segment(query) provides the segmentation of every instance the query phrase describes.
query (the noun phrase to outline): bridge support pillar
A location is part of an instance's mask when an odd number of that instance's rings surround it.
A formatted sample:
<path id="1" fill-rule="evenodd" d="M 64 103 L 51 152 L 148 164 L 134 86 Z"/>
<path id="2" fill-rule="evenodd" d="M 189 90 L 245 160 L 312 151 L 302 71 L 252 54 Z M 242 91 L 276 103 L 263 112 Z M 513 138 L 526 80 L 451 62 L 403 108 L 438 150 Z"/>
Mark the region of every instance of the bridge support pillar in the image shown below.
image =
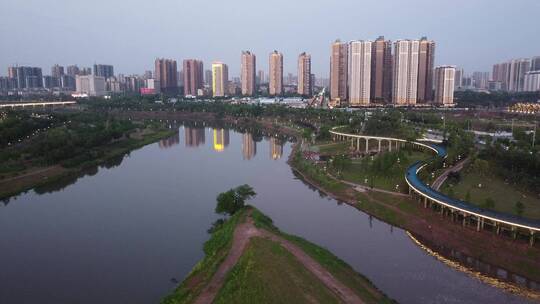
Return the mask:
<path id="1" fill-rule="evenodd" d="M 462 226 L 465 227 L 467 224 L 467 218 L 466 214 L 463 214 Z"/>
<path id="2" fill-rule="evenodd" d="M 366 154 L 369 153 L 369 139 L 367 138 L 365 138 L 366 144 L 366 149 L 365 150 Z"/>
<path id="3" fill-rule="evenodd" d="M 378 140 L 378 152 L 381 152 L 381 140 Z"/>
<path id="4" fill-rule="evenodd" d="M 517 239 L 517 230 L 515 226 L 512 226 L 511 229 L 512 233 L 512 237 L 514 240 Z"/>
<path id="5" fill-rule="evenodd" d="M 495 224 L 496 228 L 496 234 L 499 235 L 500 233 L 501 228 L 500 230 L 500 224 L 496 222 Z"/>
<path id="6" fill-rule="evenodd" d="M 423 197 L 424 203 L 424 208 L 427 208 L 428 206 L 428 201 L 427 197 Z"/>
<path id="7" fill-rule="evenodd" d="M 389 152 L 393 151 L 392 150 L 392 142 L 393 141 L 389 140 Z"/>
<path id="8" fill-rule="evenodd" d="M 357 138 L 357 147 L 356 151 L 359 151 L 360 149 L 360 138 Z"/>
<path id="9" fill-rule="evenodd" d="M 529 240 L 530 246 L 534 246 L 535 240 L 535 232 L 531 230 L 530 233 L 530 238 Z"/>
<path id="10" fill-rule="evenodd" d="M 478 232 L 481 231 L 481 223 L 482 219 L 479 217 L 477 217 L 477 230 Z"/>

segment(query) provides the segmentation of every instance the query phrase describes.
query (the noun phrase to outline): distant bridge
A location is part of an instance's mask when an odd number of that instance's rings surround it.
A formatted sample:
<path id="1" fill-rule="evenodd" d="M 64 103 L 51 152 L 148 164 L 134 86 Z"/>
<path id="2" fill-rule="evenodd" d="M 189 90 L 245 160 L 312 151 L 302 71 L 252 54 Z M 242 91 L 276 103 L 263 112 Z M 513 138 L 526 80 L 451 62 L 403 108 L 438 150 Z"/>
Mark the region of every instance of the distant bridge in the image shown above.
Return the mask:
<path id="1" fill-rule="evenodd" d="M 72 105 L 78 103 L 75 101 L 58 101 L 56 102 L 35 102 L 15 103 L 0 103 L 0 109 L 3 108 L 16 108 L 20 107 L 21 108 L 29 107 L 44 106 L 42 107 L 49 106 L 59 106 Z"/>
<path id="2" fill-rule="evenodd" d="M 483 230 L 485 225 L 492 226 L 493 230 L 499 235 L 502 231 L 508 231 L 514 239 L 517 238 L 518 232 L 524 232 L 528 235 L 531 246 L 534 245 L 536 234 L 540 233 L 540 221 L 536 220 L 528 219 L 513 215 L 481 208 L 468 202 L 452 198 L 438 191 L 433 189 L 426 184 L 418 177 L 418 173 L 427 166 L 427 162 L 423 161 L 417 161 L 406 170 L 405 179 L 409 187 L 409 194 L 414 198 L 423 202 L 426 209 L 431 205 L 443 215 L 447 215 L 451 217 L 452 221 L 461 221 L 463 226 L 472 224 L 476 224 L 477 231 Z M 360 139 L 365 140 L 366 144 L 366 154 L 369 150 L 369 142 L 374 140 L 378 142 L 378 152 L 382 152 L 381 143 L 387 141 L 388 143 L 388 151 L 391 151 L 393 144 L 396 149 L 406 144 L 410 144 L 426 148 L 436 153 L 436 155 L 443 158 L 447 158 L 447 152 L 445 148 L 436 144 L 385 137 L 351 134 L 335 131 L 340 127 L 336 127 L 329 131 L 336 140 L 351 141 L 351 146 L 357 145 L 357 150 L 360 150 Z"/>

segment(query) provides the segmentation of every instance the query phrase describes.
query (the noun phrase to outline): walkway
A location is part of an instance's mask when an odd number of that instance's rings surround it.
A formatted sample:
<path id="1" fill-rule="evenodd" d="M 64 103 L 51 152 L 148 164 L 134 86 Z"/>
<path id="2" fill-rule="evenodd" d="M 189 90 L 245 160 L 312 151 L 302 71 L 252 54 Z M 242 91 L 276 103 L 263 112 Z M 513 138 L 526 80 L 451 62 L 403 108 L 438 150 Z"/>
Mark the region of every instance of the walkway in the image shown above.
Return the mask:
<path id="1" fill-rule="evenodd" d="M 269 232 L 263 229 L 259 229 L 254 226 L 252 218 L 249 215 L 246 222 L 238 225 L 234 233 L 233 242 L 230 250 L 225 260 L 219 267 L 217 271 L 211 279 L 209 284 L 201 291 L 201 293 L 194 302 L 197 304 L 208 304 L 213 302 L 217 294 L 224 283 L 228 272 L 235 266 L 242 255 L 249 241 L 253 237 L 264 237 L 278 243 L 290 252 L 302 265 L 319 279 L 324 285 L 338 296 L 344 303 L 364 303 L 356 293 L 338 280 L 320 264 L 308 255 L 298 246 L 279 236 Z"/>
<path id="2" fill-rule="evenodd" d="M 540 221 L 524 218 L 510 214 L 503 213 L 491 210 L 480 208 L 470 203 L 449 197 L 438 191 L 444 177 L 436 183 L 437 188 L 432 188 L 425 184 L 418 176 L 418 172 L 428 164 L 424 161 L 417 161 L 406 170 L 405 178 L 410 190 L 410 194 L 424 201 L 425 208 L 431 203 L 436 204 L 443 215 L 448 211 L 453 219 L 462 217 L 464 227 L 472 221 L 476 222 L 478 232 L 484 228 L 484 224 L 492 225 L 498 234 L 501 231 L 502 225 L 507 225 L 515 239 L 519 229 L 525 230 L 530 237 L 530 244 L 534 246 L 535 234 L 540 232 Z M 424 143 L 416 141 L 411 142 L 400 139 L 384 137 L 351 134 L 335 131 L 340 127 L 336 127 L 329 131 L 335 138 L 346 141 L 350 139 L 352 145 L 356 139 L 359 148 L 359 139 L 366 139 L 366 149 L 368 149 L 369 140 L 373 139 L 378 141 L 380 146 L 380 141 L 388 141 L 391 152 L 392 142 L 396 142 L 396 148 L 408 143 L 430 149 L 439 157 L 446 158 L 447 152 L 443 146 L 430 143 Z M 462 166 L 464 164 L 458 164 L 457 167 Z"/>
<path id="3" fill-rule="evenodd" d="M 448 176 L 451 172 L 458 172 L 462 170 L 464 166 L 469 160 L 469 158 L 465 158 L 459 162 L 455 165 L 447 169 L 440 175 L 434 180 L 431 186 L 434 190 L 439 190 L 442 185 L 446 180 Z"/>

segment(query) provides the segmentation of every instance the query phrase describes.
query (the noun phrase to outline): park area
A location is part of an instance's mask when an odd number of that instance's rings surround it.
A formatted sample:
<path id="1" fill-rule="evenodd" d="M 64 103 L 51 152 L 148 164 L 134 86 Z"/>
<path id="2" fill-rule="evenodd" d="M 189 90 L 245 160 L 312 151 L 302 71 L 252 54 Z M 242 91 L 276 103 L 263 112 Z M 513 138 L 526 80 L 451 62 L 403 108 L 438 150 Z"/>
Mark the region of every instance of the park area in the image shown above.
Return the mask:
<path id="1" fill-rule="evenodd" d="M 524 191 L 509 183 L 497 174 L 484 174 L 475 169 L 470 168 L 460 175 L 459 181 L 449 181 L 443 185 L 441 190 L 448 195 L 474 204 L 484 208 L 521 216 L 532 219 L 540 219 L 540 199 L 537 194 Z"/>

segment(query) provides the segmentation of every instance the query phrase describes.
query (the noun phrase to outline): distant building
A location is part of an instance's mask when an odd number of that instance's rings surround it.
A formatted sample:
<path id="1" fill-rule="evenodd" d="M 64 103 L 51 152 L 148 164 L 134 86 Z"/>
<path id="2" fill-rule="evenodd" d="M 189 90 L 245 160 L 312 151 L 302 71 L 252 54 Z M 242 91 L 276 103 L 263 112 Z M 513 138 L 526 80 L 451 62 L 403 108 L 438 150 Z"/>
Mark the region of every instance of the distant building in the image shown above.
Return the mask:
<path id="1" fill-rule="evenodd" d="M 330 98 L 334 105 L 339 105 L 347 100 L 348 69 L 348 45 L 338 40 L 332 44 L 331 49 L 330 72 Z"/>
<path id="2" fill-rule="evenodd" d="M 256 56 L 249 51 L 243 51 L 241 55 L 241 91 L 242 95 L 247 96 L 253 96 L 256 92 Z"/>
<path id="3" fill-rule="evenodd" d="M 106 93 L 106 82 L 104 77 L 97 76 L 93 75 L 88 75 L 84 76 L 76 75 L 76 92 L 79 94 L 86 94 L 89 96 L 104 96 Z"/>
<path id="4" fill-rule="evenodd" d="M 228 66 L 221 62 L 213 62 L 212 65 L 212 81 L 213 79 L 212 87 L 213 97 L 223 97 L 228 95 L 229 80 L 228 75 Z"/>
<path id="5" fill-rule="evenodd" d="M 75 76 L 68 75 L 64 75 L 60 77 L 60 85 L 63 90 L 70 91 L 75 91 L 76 89 L 76 85 Z"/>
<path id="6" fill-rule="evenodd" d="M 372 52 L 372 41 L 351 41 L 349 44 L 349 59 L 350 63 L 349 68 L 349 106 L 365 106 L 370 104 L 371 92 L 370 94 L 371 84 L 371 66 L 372 62 L 371 58 Z"/>
<path id="7" fill-rule="evenodd" d="M 184 96 L 198 96 L 198 90 L 204 88 L 203 69 L 203 62 L 199 60 L 193 59 L 187 59 L 183 61 L 183 70 Z"/>
<path id="8" fill-rule="evenodd" d="M 540 91 L 540 70 L 535 70 L 537 71 L 530 71 L 525 74 L 524 81 L 524 91 L 527 92 L 536 92 Z"/>
<path id="9" fill-rule="evenodd" d="M 313 83 L 311 75 L 312 75 L 311 70 L 311 56 L 304 52 L 299 55 L 298 60 L 298 69 L 297 93 L 300 95 L 310 97 L 313 95 Z"/>
<path id="10" fill-rule="evenodd" d="M 531 63 L 530 59 L 514 59 L 509 62 L 507 74 L 508 84 L 507 90 L 511 92 L 519 92 L 524 90 L 525 74 L 530 71 Z"/>
<path id="11" fill-rule="evenodd" d="M 160 91 L 164 93 L 173 95 L 178 93 L 178 80 L 177 63 L 175 60 L 167 59 L 155 59 L 155 70 L 154 75 L 156 80 L 160 85 Z"/>
<path id="12" fill-rule="evenodd" d="M 283 55 L 275 50 L 269 55 L 269 95 L 274 96 L 283 94 Z"/>
<path id="13" fill-rule="evenodd" d="M 213 86 L 212 85 L 212 70 L 205 70 L 205 85 L 209 87 Z"/>
<path id="14" fill-rule="evenodd" d="M 531 59 L 531 71 L 540 71 L 540 56 L 536 56 Z"/>
<path id="15" fill-rule="evenodd" d="M 490 73 L 488 72 L 473 72 L 472 78 L 473 80 L 473 84 L 474 88 L 483 90 L 488 89 L 488 83 L 490 79 Z"/>
<path id="16" fill-rule="evenodd" d="M 266 83 L 266 80 L 264 70 L 259 70 L 257 74 L 258 74 L 257 79 L 259 85 L 263 83 Z"/>
<path id="17" fill-rule="evenodd" d="M 455 72 L 456 70 L 455 66 L 439 66 L 435 68 L 435 104 L 447 106 L 453 105 L 454 101 Z"/>
<path id="18" fill-rule="evenodd" d="M 392 43 L 388 40 L 384 40 L 384 36 L 381 36 L 372 43 L 371 68 L 371 86 L 370 90 L 371 96 L 371 101 L 375 102 L 380 101 L 391 102 L 392 84 Z"/>
<path id="19" fill-rule="evenodd" d="M 420 42 L 417 40 L 399 40 L 394 43 L 393 80 L 393 93 L 392 91 L 393 104 L 398 105 L 415 105 L 417 101 L 418 77 L 418 63 Z"/>
<path id="20" fill-rule="evenodd" d="M 8 67 L 8 77 L 16 80 L 17 85 L 17 89 L 23 90 L 26 89 L 32 89 L 43 88 L 43 78 L 42 69 L 38 67 L 17 66 L 15 67 Z"/>
<path id="21" fill-rule="evenodd" d="M 107 78 L 114 77 L 114 69 L 112 65 L 98 64 L 94 64 L 93 69 L 93 75 L 95 76 Z"/>
<path id="22" fill-rule="evenodd" d="M 64 67 L 57 64 L 55 64 L 55 65 L 51 67 L 51 76 L 56 78 L 58 79 L 64 75 Z"/>
<path id="23" fill-rule="evenodd" d="M 419 42 L 418 61 L 418 74 L 417 97 L 417 102 L 424 104 L 433 101 L 433 74 L 435 55 L 435 42 L 426 38 L 427 37 L 422 37 Z"/>
<path id="24" fill-rule="evenodd" d="M 462 79 L 464 72 L 465 71 L 461 68 L 456 68 L 455 75 L 455 82 L 454 90 L 460 90 L 462 86 Z"/>

